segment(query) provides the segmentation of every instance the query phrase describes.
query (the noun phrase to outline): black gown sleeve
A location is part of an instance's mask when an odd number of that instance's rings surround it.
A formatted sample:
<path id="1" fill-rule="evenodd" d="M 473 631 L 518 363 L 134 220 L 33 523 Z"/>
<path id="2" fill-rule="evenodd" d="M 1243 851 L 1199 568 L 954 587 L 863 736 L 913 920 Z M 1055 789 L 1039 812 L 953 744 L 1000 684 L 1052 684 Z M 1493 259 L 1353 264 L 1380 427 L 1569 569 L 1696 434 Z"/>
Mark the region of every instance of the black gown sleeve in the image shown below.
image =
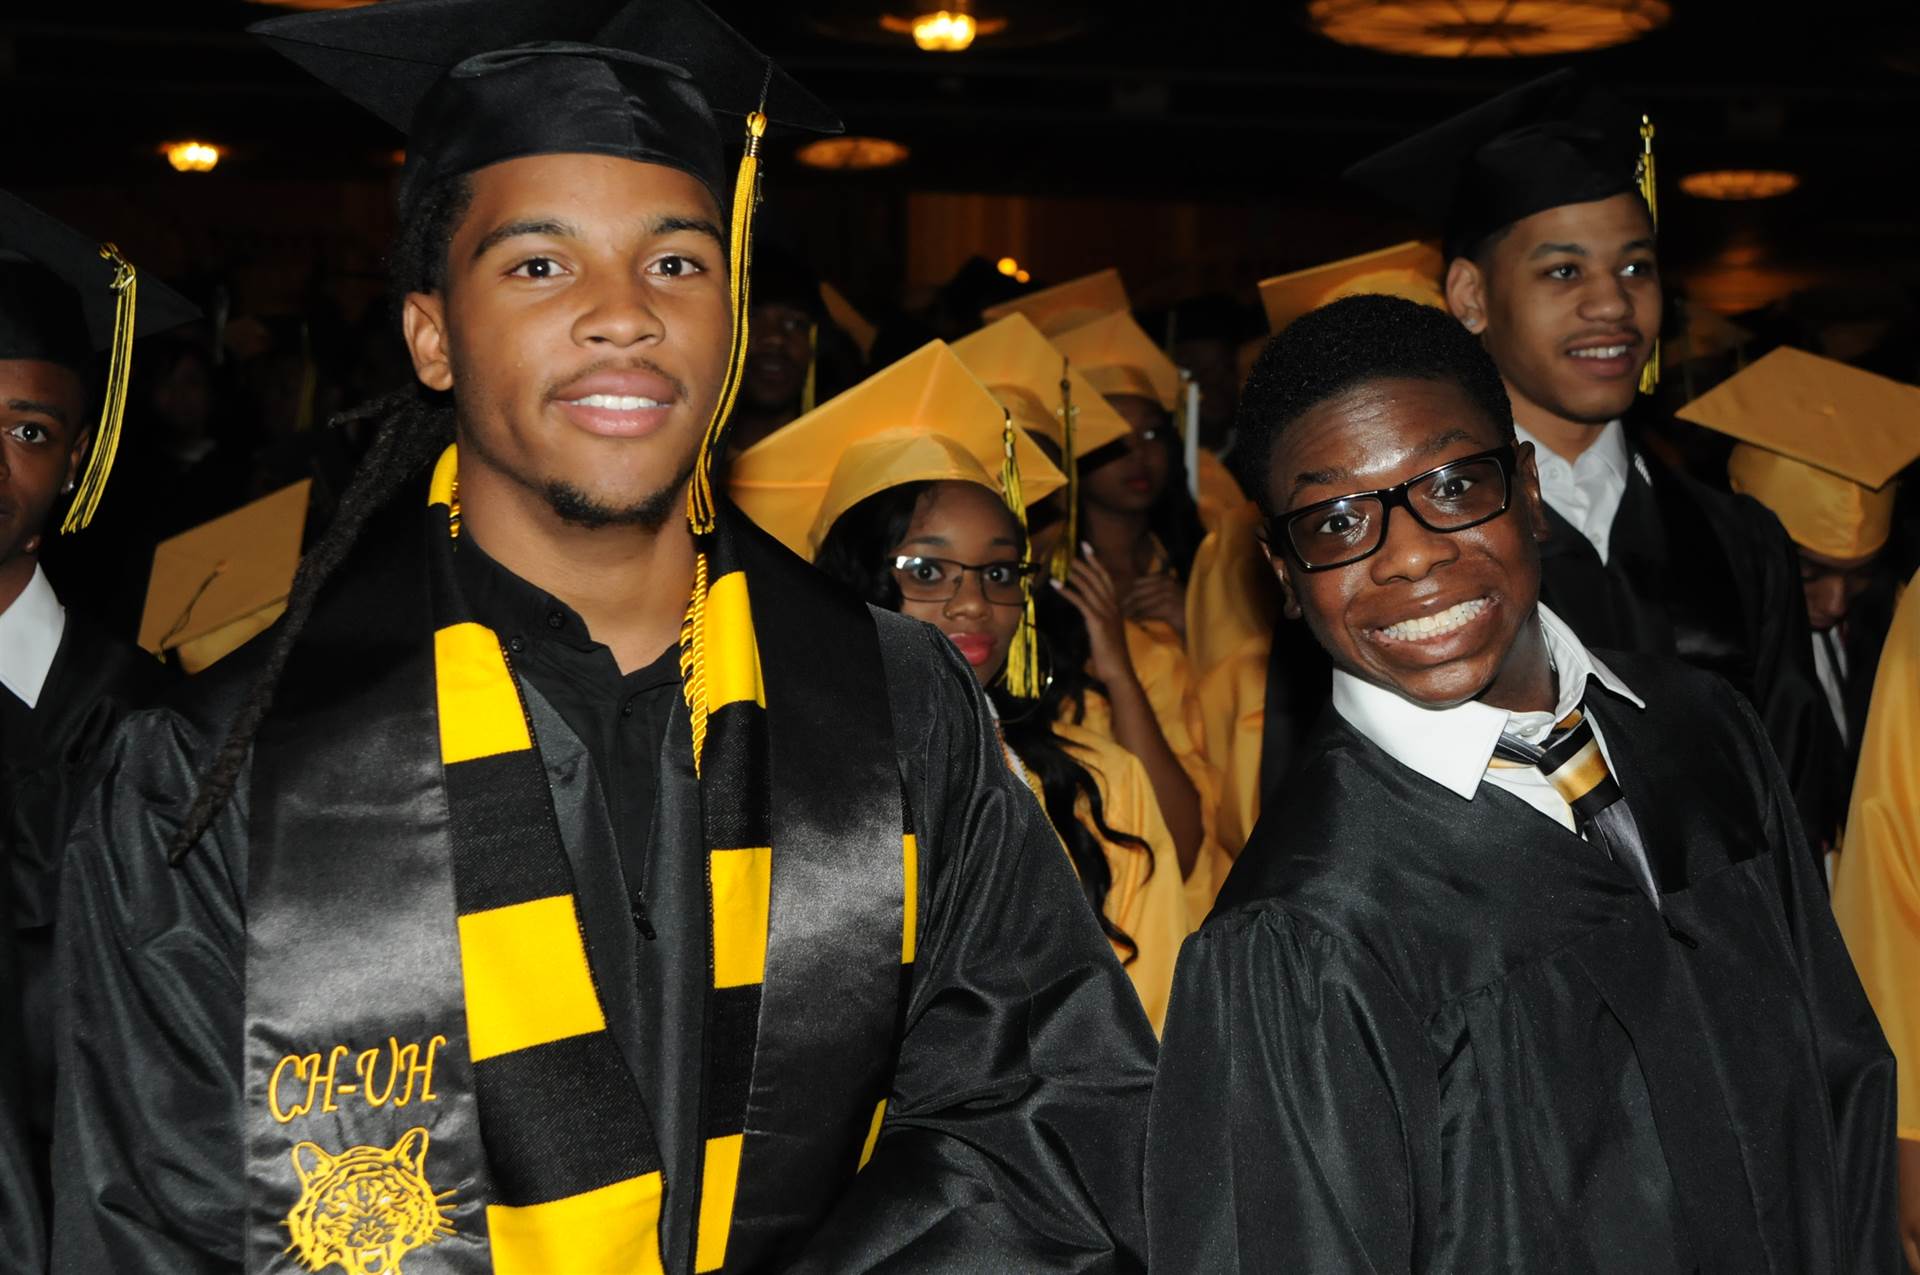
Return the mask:
<path id="1" fill-rule="evenodd" d="M 180 868 L 169 868 L 166 849 L 195 789 L 205 742 L 181 718 L 159 710 L 133 715 L 117 729 L 102 759 L 102 781 L 86 802 L 67 848 L 56 937 L 59 995 L 56 1049 L 59 1083 L 55 1097 L 53 1268 L 56 1272 L 189 1275 L 240 1270 L 245 1184 L 241 1123 L 245 879 L 231 865 L 243 862 L 247 799 L 244 786 Z"/>
<path id="2" fill-rule="evenodd" d="M 38 1173 L 34 1173 L 29 1130 L 27 1069 L 20 983 L 11 924 L 0 924 L 0 1252 L 21 1263 L 19 1269 L 37 1272 L 45 1263 L 45 1224 Z M 0 919 L 12 916 L 10 873 L 0 869 Z"/>
<path id="3" fill-rule="evenodd" d="M 1436 1216 L 1439 1176 L 1435 1068 L 1413 1013 L 1372 963 L 1269 903 L 1217 915 L 1185 945 L 1179 961 L 1150 1118 L 1145 1189 L 1152 1271 L 1169 1273 L 1282 1272 L 1370 1275 L 1421 1270 L 1423 1220 Z"/>
<path id="4" fill-rule="evenodd" d="M 1730 693 L 1753 738 L 1753 751 L 1762 761 L 1767 837 L 1772 850 L 1790 946 L 1799 970 L 1831 1114 L 1841 1220 L 1848 1230 L 1849 1270 L 1893 1273 L 1902 1269 L 1896 1225 L 1895 1129 L 1896 1115 L 1895 1061 L 1854 968 L 1829 904 L 1824 874 L 1804 852 L 1805 838 L 1780 763 L 1766 744 L 1764 727 L 1750 704 Z"/>
<path id="5" fill-rule="evenodd" d="M 874 1153 L 791 1272 L 924 1271 L 1118 1272 L 1143 1270 L 1145 1241 L 1140 1202 L 1141 1152 L 1153 1073 L 1151 1029 L 1040 808 L 1005 765 L 971 674 L 935 629 L 895 625 L 882 627 L 893 695 L 908 699 L 925 720 L 896 724 L 896 739 L 924 738 L 924 758 L 907 757 L 908 787 L 922 850 L 922 922 L 904 1033 L 887 1111 Z M 891 675 L 902 662 L 917 688 Z M 902 636 L 919 650 L 898 659 Z"/>

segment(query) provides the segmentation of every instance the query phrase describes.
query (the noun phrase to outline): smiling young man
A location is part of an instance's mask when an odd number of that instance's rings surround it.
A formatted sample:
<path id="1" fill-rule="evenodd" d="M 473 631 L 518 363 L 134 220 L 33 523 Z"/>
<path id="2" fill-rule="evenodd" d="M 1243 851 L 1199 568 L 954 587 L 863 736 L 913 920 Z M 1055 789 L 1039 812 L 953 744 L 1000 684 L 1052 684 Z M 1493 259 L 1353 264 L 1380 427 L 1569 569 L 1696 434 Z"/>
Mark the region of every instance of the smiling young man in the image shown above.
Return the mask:
<path id="1" fill-rule="evenodd" d="M 832 116 L 694 0 L 556 6 L 532 0 L 396 0 L 261 25 L 274 47 L 408 130 L 394 276 L 420 390 L 374 406 L 380 433 L 332 528 L 305 560 L 283 623 L 172 706 L 129 719 L 70 851 L 56 1163 L 55 1266 L 88 1271 L 440 1270 L 465 1272 L 838 1271 L 956 1267 L 1087 1272 L 1140 1268 L 1138 1169 L 1152 1038 L 1039 809 L 1001 763 L 969 669 L 934 630 L 857 605 L 714 498 L 712 467 L 743 337 L 735 328 L 762 116 L 822 128 Z M 720 113 L 754 129 L 727 218 Z"/>
<path id="2" fill-rule="evenodd" d="M 1291 616 L 1302 619 L 1336 666 L 1333 701 L 1287 786 L 1270 801 L 1212 916 L 1181 954 L 1150 1121 L 1147 1188 L 1154 1271 L 1570 1271 L 1627 1273 L 1891 1270 L 1892 1062 L 1838 937 L 1779 770 L 1751 708 L 1719 680 L 1662 657 L 1592 652 L 1540 601 L 1538 540 L 1546 531 L 1531 446 L 1515 441 L 1505 389 L 1485 351 L 1448 315 L 1401 299 L 1344 299 L 1295 322 L 1264 351 L 1242 399 L 1241 436 L 1263 475 L 1270 554 Z"/>
<path id="3" fill-rule="evenodd" d="M 1542 596 L 1585 642 L 1609 648 L 1673 655 L 1721 675 L 1755 704 L 1785 768 L 1805 825 L 1818 842 L 1828 839 L 1842 812 L 1827 760 L 1838 746 L 1814 676 L 1795 554 L 1776 520 L 1757 504 L 1714 489 L 1658 462 L 1634 442 L 1631 425 L 1660 333 L 1663 301 L 1655 224 L 1641 180 L 1644 158 L 1639 116 L 1565 70 L 1521 86 L 1397 144 L 1349 169 L 1348 179 L 1411 209 L 1443 236 L 1446 305 L 1491 354 L 1508 391 L 1519 439 L 1534 445 L 1550 535 L 1542 544 Z"/>

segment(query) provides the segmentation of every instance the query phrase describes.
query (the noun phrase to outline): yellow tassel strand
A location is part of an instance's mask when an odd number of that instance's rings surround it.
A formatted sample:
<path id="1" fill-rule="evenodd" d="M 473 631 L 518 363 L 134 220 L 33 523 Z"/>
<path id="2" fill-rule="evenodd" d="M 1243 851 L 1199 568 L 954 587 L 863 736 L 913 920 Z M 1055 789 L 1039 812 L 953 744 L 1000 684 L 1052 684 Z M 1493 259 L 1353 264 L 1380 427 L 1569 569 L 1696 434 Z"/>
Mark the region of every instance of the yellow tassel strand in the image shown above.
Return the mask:
<path id="1" fill-rule="evenodd" d="M 1009 651 L 1005 679 L 1008 691 L 1016 697 L 1028 699 L 1036 698 L 1040 692 L 1035 619 L 1030 572 L 1022 571 L 1023 614 Z M 1003 461 L 1001 477 L 1004 498 L 1020 529 L 1023 543 L 1027 543 L 1027 521 L 1021 480 L 1015 456 L 1015 426 L 1010 412 L 1003 408 Z M 1023 568 L 1031 565 L 1030 545 L 1021 558 Z"/>
<path id="2" fill-rule="evenodd" d="M 723 455 L 724 432 L 741 383 L 748 341 L 752 222 L 759 200 L 759 161 L 761 144 L 767 125 L 763 88 L 762 107 L 746 116 L 744 149 L 736 176 L 730 227 L 729 295 L 733 326 L 726 376 L 700 446 L 689 489 L 688 522 L 696 537 L 708 535 L 716 526 L 717 510 L 713 489 L 714 469 Z M 688 703 L 696 778 L 701 772 L 709 714 L 705 670 L 705 620 L 711 569 L 706 549 L 696 549 L 694 581 L 681 630 L 679 661 L 685 699 Z"/>
<path id="3" fill-rule="evenodd" d="M 809 324 L 809 359 L 800 402 L 800 414 L 805 415 L 812 412 L 817 404 L 817 382 L 819 331 L 819 324 Z"/>
<path id="4" fill-rule="evenodd" d="M 1075 443 L 1075 425 L 1078 407 L 1072 403 L 1068 361 L 1063 360 L 1060 384 L 1063 451 L 1061 466 L 1066 478 L 1064 497 L 1066 505 L 1065 529 L 1051 556 L 1050 573 L 1053 578 L 1064 583 L 1068 578 L 1078 542 L 1078 499 L 1079 471 Z"/>
<path id="5" fill-rule="evenodd" d="M 1637 167 L 1637 178 L 1639 189 L 1648 209 L 1650 220 L 1656 231 L 1658 227 L 1657 187 L 1653 143 L 1655 128 L 1648 116 L 1643 113 L 1640 128 L 1642 150 Z M 1657 386 L 1660 378 L 1660 344 L 1657 335 L 1650 356 L 1641 374 L 1639 389 L 1642 394 L 1651 394 Z"/>
<path id="6" fill-rule="evenodd" d="M 689 709 L 694 764 L 697 778 L 701 771 L 708 718 L 708 706 L 705 679 L 705 616 L 709 582 L 709 565 L 707 553 L 703 550 L 696 552 L 694 580 L 688 608 L 681 627 L 679 664 L 683 683 L 683 694 Z"/>
<path id="7" fill-rule="evenodd" d="M 688 522 L 696 536 L 711 533 L 717 516 L 712 474 L 723 453 L 725 428 L 737 396 L 743 372 L 748 335 L 752 221 L 757 204 L 760 148 L 768 120 L 762 109 L 747 115 L 745 144 L 736 179 L 731 222 L 729 295 L 733 314 L 733 331 L 726 377 L 700 446 L 689 490 Z"/>
<path id="8" fill-rule="evenodd" d="M 100 419 L 96 428 L 87 463 L 61 527 L 62 534 L 83 529 L 90 523 L 101 501 L 117 453 L 128 388 L 137 304 L 137 272 L 112 243 L 101 246 L 99 255 L 113 264 L 116 273 L 110 285 L 117 298 L 106 385 Z"/>

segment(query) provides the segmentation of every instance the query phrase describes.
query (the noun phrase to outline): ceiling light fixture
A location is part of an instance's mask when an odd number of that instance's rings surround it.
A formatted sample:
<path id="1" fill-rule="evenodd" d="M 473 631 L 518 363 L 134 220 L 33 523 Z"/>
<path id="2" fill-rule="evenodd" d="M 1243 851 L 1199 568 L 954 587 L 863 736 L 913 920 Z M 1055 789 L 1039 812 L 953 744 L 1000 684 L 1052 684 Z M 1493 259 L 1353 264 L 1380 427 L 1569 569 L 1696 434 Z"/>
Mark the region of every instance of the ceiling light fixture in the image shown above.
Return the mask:
<path id="1" fill-rule="evenodd" d="M 866 136 L 844 135 L 817 139 L 799 148 L 794 157 L 804 165 L 815 168 L 840 171 L 874 170 L 899 165 L 908 159 L 910 151 L 904 144 L 888 139 Z"/>
<path id="2" fill-rule="evenodd" d="M 1322 35 L 1341 43 L 1387 53 L 1438 58 L 1529 57 L 1587 51 L 1631 42 L 1666 25 L 1672 15 L 1669 0 L 1310 0 L 1307 20 Z"/>
<path id="3" fill-rule="evenodd" d="M 1682 177 L 1680 183 L 1682 191 L 1694 197 L 1713 200 L 1736 201 L 1769 199 L 1786 195 L 1799 187 L 1801 180 L 1797 174 L 1776 170 L 1741 170 L 1730 169 L 1696 172 Z"/>
<path id="4" fill-rule="evenodd" d="M 929 52 L 962 52 L 969 48 L 978 37 L 995 35 L 1005 30 L 1008 24 L 1006 18 L 981 18 L 966 7 L 919 12 L 910 16 L 884 15 L 880 17 L 880 27 L 889 32 L 910 36 L 919 49 Z"/>
<path id="5" fill-rule="evenodd" d="M 921 16 L 914 21 L 912 31 L 914 41 L 921 50 L 932 52 L 960 52 L 970 47 L 978 33 L 976 20 L 969 14 L 951 12 L 943 9 Z"/>
<path id="6" fill-rule="evenodd" d="M 220 161 L 224 153 L 223 149 L 213 144 L 195 140 L 165 143 L 160 149 L 172 167 L 179 172 L 203 173 L 212 171 Z"/>

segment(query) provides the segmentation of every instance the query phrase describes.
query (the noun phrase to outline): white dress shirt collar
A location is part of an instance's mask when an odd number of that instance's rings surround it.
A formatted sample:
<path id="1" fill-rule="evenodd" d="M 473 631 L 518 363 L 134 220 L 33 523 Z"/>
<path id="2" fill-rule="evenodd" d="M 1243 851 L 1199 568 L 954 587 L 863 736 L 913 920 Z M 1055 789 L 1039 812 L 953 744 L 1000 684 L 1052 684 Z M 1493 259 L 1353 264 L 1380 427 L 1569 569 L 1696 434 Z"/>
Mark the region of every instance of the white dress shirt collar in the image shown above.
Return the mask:
<path id="1" fill-rule="evenodd" d="M 0 613 L 0 685 L 31 708 L 35 708 L 64 632 L 65 613 L 43 571 L 36 565 L 33 575 L 13 603 Z"/>
<path id="2" fill-rule="evenodd" d="M 1533 443 L 1542 494 L 1548 504 L 1592 543 L 1602 562 L 1607 561 L 1611 528 L 1630 481 L 1633 460 L 1620 419 L 1605 425 L 1590 445 L 1572 462 L 1552 451 L 1520 425 L 1515 424 L 1516 440 Z"/>
<path id="3" fill-rule="evenodd" d="M 1587 648 L 1543 603 L 1536 608 L 1549 654 L 1559 677 L 1557 711 L 1517 714 L 1474 700 L 1443 709 L 1429 708 L 1336 668 L 1333 675 L 1332 702 L 1338 714 L 1404 766 L 1470 801 L 1480 786 L 1500 735 L 1509 729 L 1534 743 L 1544 738 L 1558 720 L 1582 701 L 1589 678 L 1641 709 L 1645 703 Z"/>

